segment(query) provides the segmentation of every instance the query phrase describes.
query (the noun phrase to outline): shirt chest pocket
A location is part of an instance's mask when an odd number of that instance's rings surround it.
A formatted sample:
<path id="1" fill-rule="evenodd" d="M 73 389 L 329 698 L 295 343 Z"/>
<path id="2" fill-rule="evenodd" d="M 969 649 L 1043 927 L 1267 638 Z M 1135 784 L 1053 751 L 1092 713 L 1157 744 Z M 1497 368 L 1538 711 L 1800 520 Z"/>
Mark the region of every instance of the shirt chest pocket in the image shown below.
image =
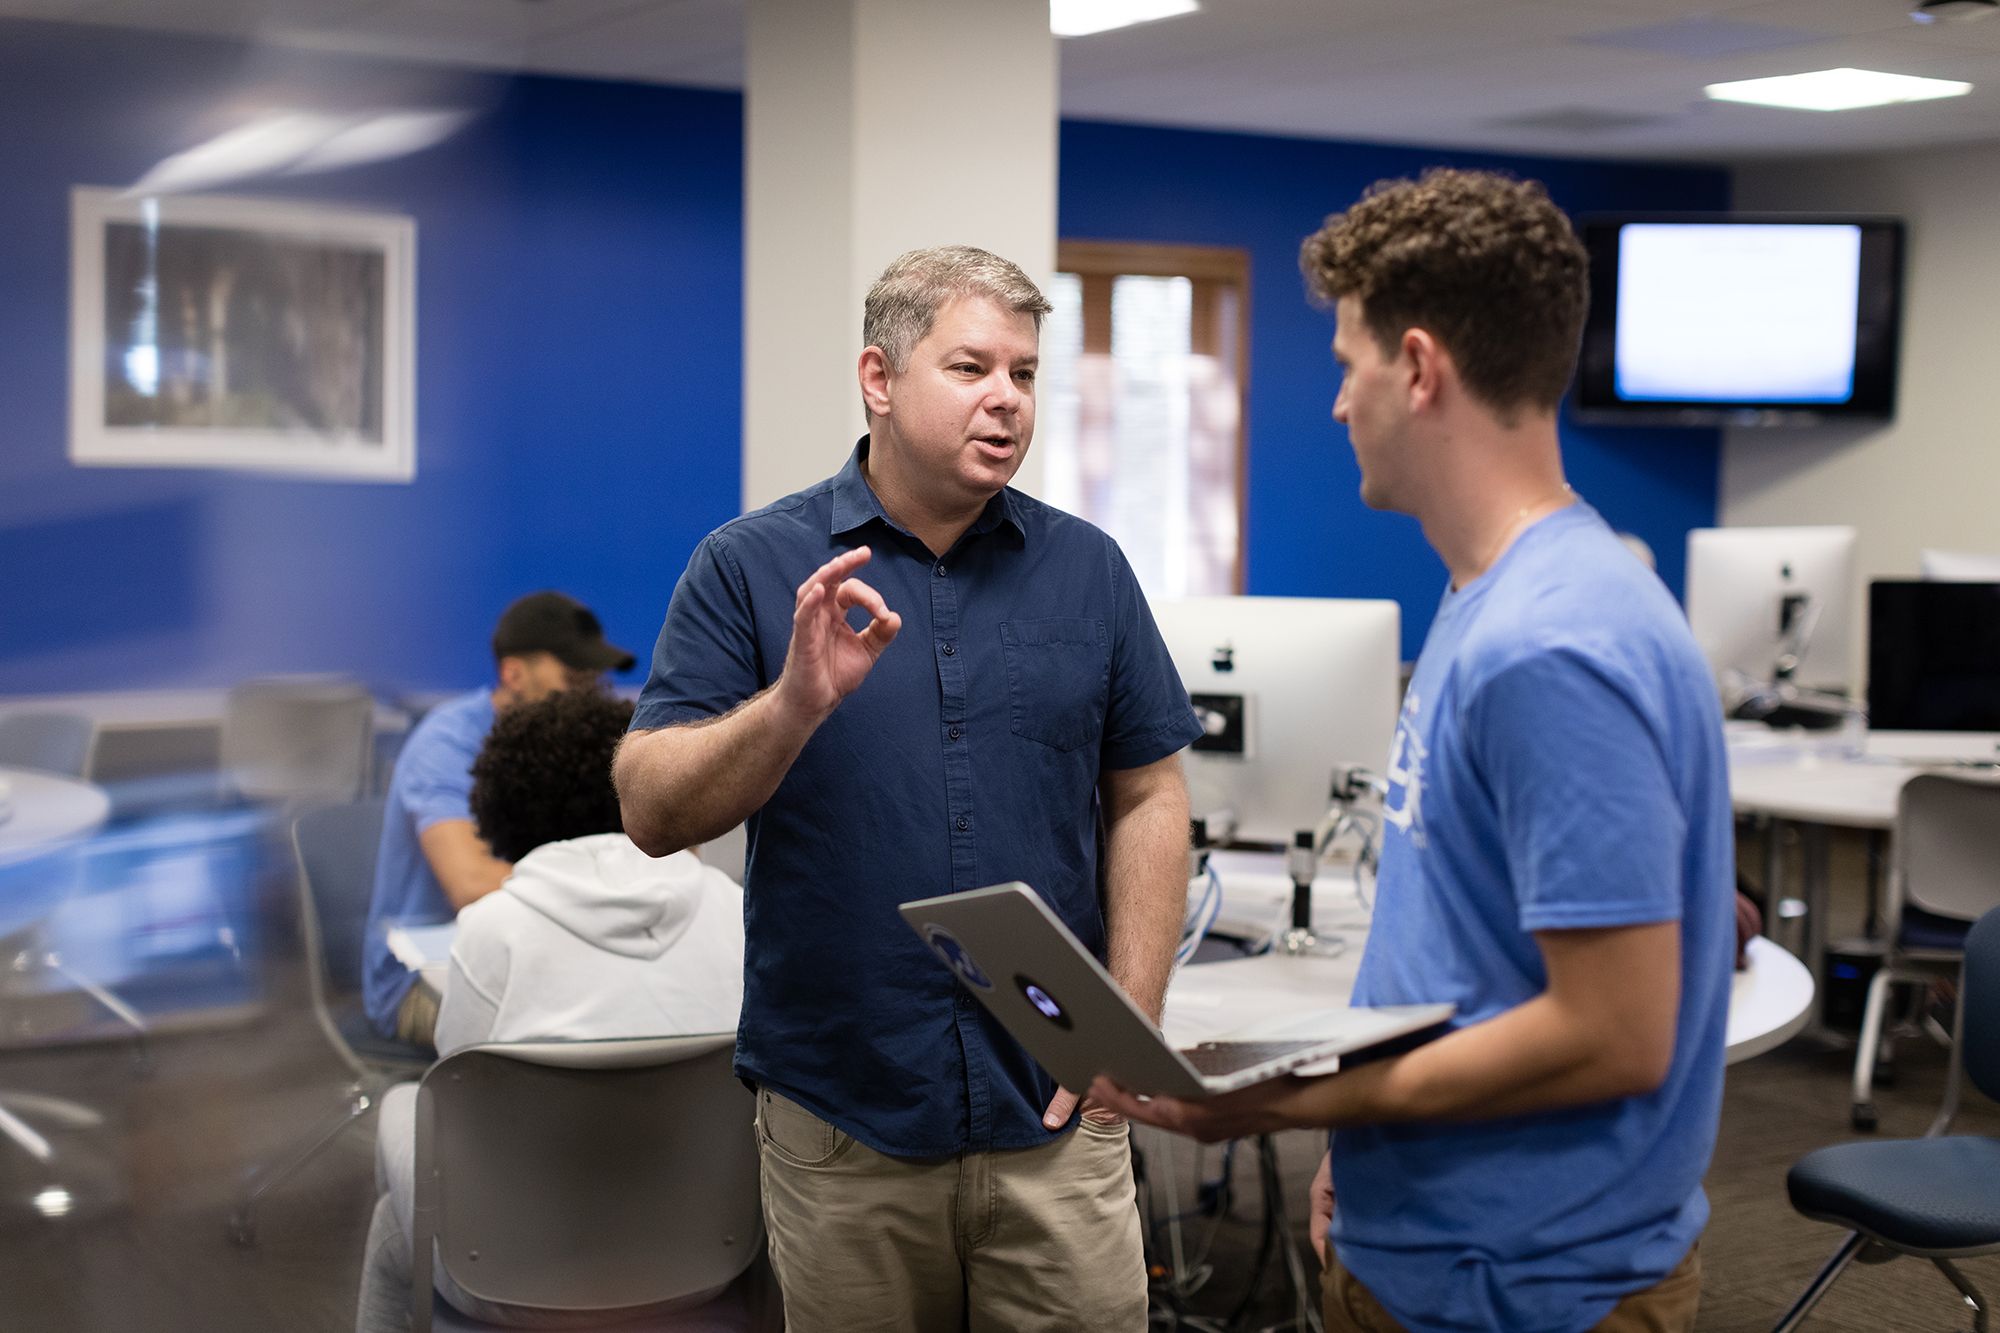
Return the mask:
<path id="1" fill-rule="evenodd" d="M 1108 636 L 1103 620 L 1080 618 L 1048 618 L 1005 622 L 1000 625 L 1010 700 L 1013 733 L 1067 753 L 1101 738 L 1105 717 L 1109 672 Z"/>

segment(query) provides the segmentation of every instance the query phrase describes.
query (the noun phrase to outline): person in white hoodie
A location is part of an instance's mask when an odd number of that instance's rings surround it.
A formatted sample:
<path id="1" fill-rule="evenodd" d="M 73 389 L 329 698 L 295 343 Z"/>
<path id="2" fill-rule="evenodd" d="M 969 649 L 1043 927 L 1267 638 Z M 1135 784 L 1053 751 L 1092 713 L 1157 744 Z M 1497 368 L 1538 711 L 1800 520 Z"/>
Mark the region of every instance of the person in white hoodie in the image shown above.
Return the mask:
<path id="1" fill-rule="evenodd" d="M 501 714 L 474 764 L 471 809 L 481 837 L 515 868 L 501 889 L 462 910 L 435 1033 L 440 1057 L 481 1042 L 659 1036 L 734 1031 L 741 1003 L 744 940 L 742 890 L 691 852 L 649 858 L 624 835 L 610 773 L 611 756 L 629 723 L 633 705 L 598 691 L 566 691 Z M 377 1142 L 378 1200 L 368 1239 L 357 1317 L 358 1333 L 407 1330 L 416 1086 L 393 1087 L 382 1102 Z M 468 1295 L 439 1273 L 438 1290 L 451 1304 L 474 1317 L 518 1325 L 552 1326 L 551 1313 L 496 1308 Z"/>

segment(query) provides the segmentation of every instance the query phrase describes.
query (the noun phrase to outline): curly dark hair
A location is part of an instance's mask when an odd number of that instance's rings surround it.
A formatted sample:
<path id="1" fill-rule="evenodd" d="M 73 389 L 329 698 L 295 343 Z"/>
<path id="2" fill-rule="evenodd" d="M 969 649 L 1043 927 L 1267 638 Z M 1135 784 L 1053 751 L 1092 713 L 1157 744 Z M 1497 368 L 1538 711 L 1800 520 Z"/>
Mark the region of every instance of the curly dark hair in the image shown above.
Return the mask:
<path id="1" fill-rule="evenodd" d="M 478 832 L 498 858 L 513 862 L 545 843 L 622 830 L 621 808 L 611 778 L 612 755 L 629 724 L 634 704 L 597 689 L 571 689 L 501 711 L 474 763 L 470 807 Z"/>
<path id="2" fill-rule="evenodd" d="M 1332 215 L 1302 246 L 1300 262 L 1313 298 L 1328 306 L 1347 296 L 1359 300 L 1368 326 L 1386 355 L 1393 355 L 1404 332 L 1416 326 L 1427 330 L 1449 351 L 1468 390 L 1505 418 L 1523 407 L 1554 409 L 1572 381 L 1588 300 L 1587 257 L 1568 220 L 1540 184 L 1491 172 L 1433 168 L 1418 179 L 1377 181 L 1347 213 Z"/>

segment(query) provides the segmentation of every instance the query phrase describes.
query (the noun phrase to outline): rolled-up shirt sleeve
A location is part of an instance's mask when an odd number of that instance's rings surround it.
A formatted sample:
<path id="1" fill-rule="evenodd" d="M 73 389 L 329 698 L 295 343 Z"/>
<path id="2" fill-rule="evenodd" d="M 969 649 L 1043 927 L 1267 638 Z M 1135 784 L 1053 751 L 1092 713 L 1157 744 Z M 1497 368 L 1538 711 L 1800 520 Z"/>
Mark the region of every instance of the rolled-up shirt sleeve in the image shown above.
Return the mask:
<path id="1" fill-rule="evenodd" d="M 647 730 L 718 716 L 732 709 L 770 683 L 757 639 L 748 584 L 731 555 L 723 532 L 710 534 L 697 547 L 675 589 L 653 654 L 650 672 L 631 721 L 631 731 Z"/>

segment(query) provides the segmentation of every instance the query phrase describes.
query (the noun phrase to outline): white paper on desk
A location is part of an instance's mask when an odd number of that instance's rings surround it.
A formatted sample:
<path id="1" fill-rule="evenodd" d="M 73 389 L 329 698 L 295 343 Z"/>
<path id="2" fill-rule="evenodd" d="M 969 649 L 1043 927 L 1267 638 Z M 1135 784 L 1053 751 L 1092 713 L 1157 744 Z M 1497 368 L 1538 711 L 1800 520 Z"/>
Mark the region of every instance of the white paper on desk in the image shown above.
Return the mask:
<path id="1" fill-rule="evenodd" d="M 386 943 L 392 955 L 411 971 L 421 971 L 427 967 L 448 962 L 456 927 L 455 921 L 425 925 L 391 927 L 387 932 Z"/>

